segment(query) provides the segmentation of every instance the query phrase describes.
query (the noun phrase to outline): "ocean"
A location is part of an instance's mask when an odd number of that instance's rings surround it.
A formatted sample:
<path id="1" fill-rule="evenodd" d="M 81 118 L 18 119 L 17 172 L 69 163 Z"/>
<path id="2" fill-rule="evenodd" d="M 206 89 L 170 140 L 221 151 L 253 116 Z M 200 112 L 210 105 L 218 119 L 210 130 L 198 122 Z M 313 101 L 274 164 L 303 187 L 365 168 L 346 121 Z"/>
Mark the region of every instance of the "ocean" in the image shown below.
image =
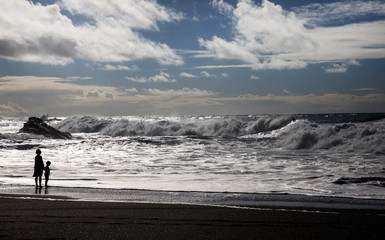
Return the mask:
<path id="1" fill-rule="evenodd" d="M 188 116 L 170 117 L 148 116 L 126 116 L 114 117 L 92 116 L 50 117 L 46 123 L 58 129 L 72 134 L 73 139 L 67 140 L 49 139 L 38 135 L 18 133 L 27 119 L 14 117 L 0 117 L 0 184 L 4 186 L 34 186 L 33 171 L 35 152 L 37 148 L 41 149 L 44 161 L 52 161 L 50 186 L 89 189 L 123 189 L 186 192 L 282 194 L 325 197 L 344 197 L 366 199 L 385 199 L 385 114 L 298 114 L 294 115 L 205 116 Z"/>

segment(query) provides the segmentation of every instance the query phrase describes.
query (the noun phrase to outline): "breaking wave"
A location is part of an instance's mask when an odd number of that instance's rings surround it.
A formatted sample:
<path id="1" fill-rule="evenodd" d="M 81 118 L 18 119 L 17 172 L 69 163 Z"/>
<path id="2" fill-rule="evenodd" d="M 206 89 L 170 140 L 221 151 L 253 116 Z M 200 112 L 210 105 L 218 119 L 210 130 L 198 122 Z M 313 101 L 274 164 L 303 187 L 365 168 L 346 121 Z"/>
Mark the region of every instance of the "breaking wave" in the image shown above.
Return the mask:
<path id="1" fill-rule="evenodd" d="M 145 137 L 147 141 L 152 141 L 151 137 L 174 137 L 185 136 L 203 138 L 220 137 L 243 141 L 251 144 L 268 147 L 310 151 L 315 150 L 329 150 L 334 153 L 338 152 L 345 153 L 353 152 L 379 154 L 385 154 L 385 114 L 351 114 L 323 115 L 262 115 L 240 116 L 210 116 L 162 117 L 110 117 L 74 116 L 52 122 L 52 126 L 64 132 L 77 133 L 94 133 L 114 137 Z M 20 124 L 9 123 L 3 121 L 3 131 L 0 135 L 0 139 L 8 140 L 15 142 L 33 139 L 44 139 L 44 136 L 22 133 L 17 133 Z M 166 145 L 169 140 L 165 139 Z"/>
<path id="2" fill-rule="evenodd" d="M 266 141 L 265 145 L 272 144 L 271 147 L 280 147 L 288 149 L 306 150 L 329 149 L 344 152 L 355 152 L 385 154 L 385 122 L 383 114 L 371 114 L 364 115 L 345 114 L 341 115 L 276 115 L 244 116 L 219 116 L 160 118 L 156 117 L 129 117 L 101 118 L 89 116 L 75 116 L 67 118 L 55 125 L 59 130 L 72 133 L 97 133 L 113 137 L 136 136 L 184 136 L 236 138 L 245 137 L 252 139 L 258 138 L 259 143 Z"/>
<path id="3" fill-rule="evenodd" d="M 281 146 L 285 146 L 286 148 L 297 149 L 334 149 L 343 152 L 357 152 L 370 153 L 385 154 L 385 125 L 383 120 L 375 122 L 330 124 L 319 124 L 305 120 L 297 120 L 295 123 L 288 126 L 281 131 L 276 135 L 277 141 Z"/>
<path id="4" fill-rule="evenodd" d="M 113 137 L 122 136 L 208 136 L 235 137 L 252 134 L 267 132 L 283 128 L 295 120 L 292 116 L 280 115 L 282 116 L 246 117 L 217 117 L 209 116 L 205 117 L 165 118 L 160 119 L 154 118 L 100 118 L 89 116 L 75 116 L 67 118 L 54 126 L 62 131 L 73 133 L 99 133 Z"/>

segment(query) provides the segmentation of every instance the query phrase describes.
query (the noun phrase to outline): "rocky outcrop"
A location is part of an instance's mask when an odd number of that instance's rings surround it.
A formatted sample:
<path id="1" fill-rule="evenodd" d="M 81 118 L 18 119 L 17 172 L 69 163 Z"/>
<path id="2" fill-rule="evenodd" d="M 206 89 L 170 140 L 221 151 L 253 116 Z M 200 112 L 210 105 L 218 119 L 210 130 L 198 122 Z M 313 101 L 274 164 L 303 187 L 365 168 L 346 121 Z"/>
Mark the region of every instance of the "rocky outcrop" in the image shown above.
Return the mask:
<path id="1" fill-rule="evenodd" d="M 24 123 L 24 127 L 19 130 L 19 133 L 29 133 L 33 134 L 42 135 L 49 138 L 56 139 L 72 139 L 72 135 L 70 133 L 66 132 L 62 132 L 46 124 L 42 119 L 35 117 L 30 117 L 26 123 Z"/>

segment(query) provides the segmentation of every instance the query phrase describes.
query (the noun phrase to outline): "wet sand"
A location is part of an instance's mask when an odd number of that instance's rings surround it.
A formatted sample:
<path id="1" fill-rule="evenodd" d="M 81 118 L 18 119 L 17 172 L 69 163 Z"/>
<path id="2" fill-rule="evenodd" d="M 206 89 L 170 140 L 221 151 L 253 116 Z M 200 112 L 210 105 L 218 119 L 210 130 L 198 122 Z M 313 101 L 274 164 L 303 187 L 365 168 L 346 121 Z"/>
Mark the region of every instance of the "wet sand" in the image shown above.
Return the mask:
<path id="1" fill-rule="evenodd" d="M 268 209 L 258 208 L 244 208 L 179 204 L 133 203 L 97 202 L 62 200 L 29 199 L 22 196 L 0 195 L 0 239 L 350 239 L 385 239 L 385 210 L 355 209 L 346 209 L 284 208 L 277 207 Z"/>

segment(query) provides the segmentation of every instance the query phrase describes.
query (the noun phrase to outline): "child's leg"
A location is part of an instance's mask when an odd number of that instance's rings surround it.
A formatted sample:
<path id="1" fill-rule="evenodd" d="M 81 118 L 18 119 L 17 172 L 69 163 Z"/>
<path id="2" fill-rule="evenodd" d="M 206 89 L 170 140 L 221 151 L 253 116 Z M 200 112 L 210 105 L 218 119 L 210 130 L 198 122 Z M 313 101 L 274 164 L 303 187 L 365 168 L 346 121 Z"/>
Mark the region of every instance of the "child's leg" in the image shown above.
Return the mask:
<path id="1" fill-rule="evenodd" d="M 49 175 L 45 175 L 45 185 L 47 188 L 48 185 Z"/>

